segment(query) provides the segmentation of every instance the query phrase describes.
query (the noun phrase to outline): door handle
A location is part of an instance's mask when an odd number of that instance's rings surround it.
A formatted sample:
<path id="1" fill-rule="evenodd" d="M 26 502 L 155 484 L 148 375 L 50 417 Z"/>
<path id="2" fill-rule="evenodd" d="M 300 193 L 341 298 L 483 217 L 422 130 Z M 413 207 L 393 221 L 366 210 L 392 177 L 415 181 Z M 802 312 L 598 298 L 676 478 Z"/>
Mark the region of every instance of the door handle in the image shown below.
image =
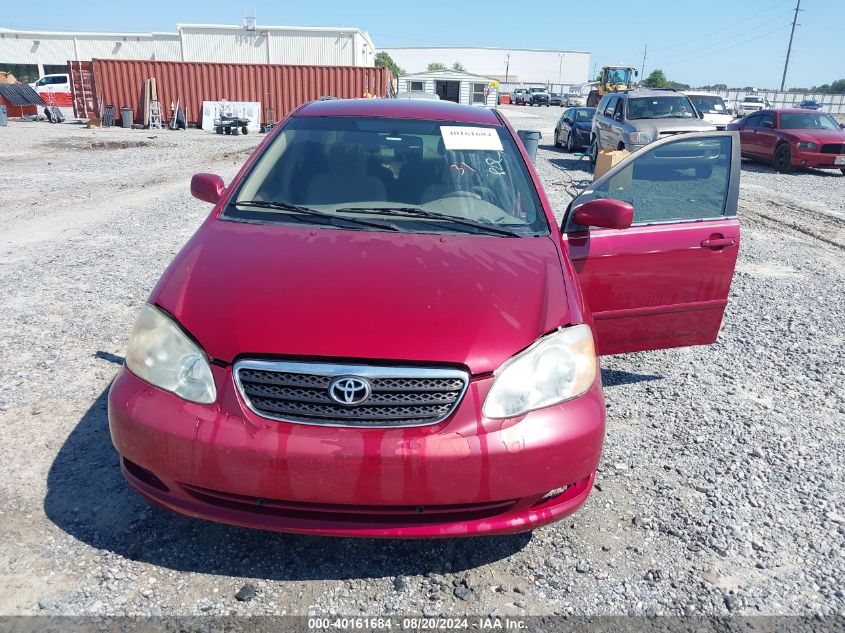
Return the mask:
<path id="1" fill-rule="evenodd" d="M 720 249 L 726 247 L 734 246 L 736 244 L 736 240 L 733 238 L 727 238 L 721 237 L 719 238 L 714 238 L 702 240 L 701 246 L 705 248 L 716 249 Z"/>

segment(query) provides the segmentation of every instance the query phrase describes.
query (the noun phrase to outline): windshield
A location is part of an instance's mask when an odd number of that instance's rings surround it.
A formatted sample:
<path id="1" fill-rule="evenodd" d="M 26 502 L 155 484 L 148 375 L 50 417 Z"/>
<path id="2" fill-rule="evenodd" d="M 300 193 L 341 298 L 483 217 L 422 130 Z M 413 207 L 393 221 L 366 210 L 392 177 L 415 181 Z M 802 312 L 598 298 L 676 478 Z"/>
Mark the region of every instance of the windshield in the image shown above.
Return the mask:
<path id="1" fill-rule="evenodd" d="M 742 101 L 749 103 L 763 103 L 764 100 L 760 97 L 745 97 Z"/>
<path id="2" fill-rule="evenodd" d="M 436 233 L 469 231 L 468 222 L 506 229 L 521 236 L 548 234 L 549 228 L 533 182 L 512 138 L 506 128 L 439 121 L 366 117 L 296 117 L 290 120 L 265 150 L 222 215 L 222 219 L 287 223 L 327 223 L 327 216 L 368 222 L 368 230 L 388 221 L 391 230 Z M 295 209 L 280 209 L 279 203 L 301 207 L 300 212 Z M 342 228 L 356 228 L 344 219 Z M 434 214 L 447 218 L 433 219 Z M 392 212 L 388 220 L 384 211 Z"/>
<path id="3" fill-rule="evenodd" d="M 595 113 L 595 108 L 584 108 L 582 109 L 578 109 L 574 111 L 574 122 L 587 122 L 592 121 Z"/>
<path id="4" fill-rule="evenodd" d="M 833 130 L 839 130 L 840 128 L 836 121 L 829 115 L 821 113 L 780 113 L 780 129 L 810 129 Z"/>
<path id="5" fill-rule="evenodd" d="M 622 69 L 618 68 L 616 69 L 608 69 L 606 83 L 612 85 L 626 85 L 630 83 L 631 73 L 631 69 Z"/>
<path id="6" fill-rule="evenodd" d="M 686 96 L 678 95 L 670 96 L 640 97 L 628 98 L 628 112 L 627 116 L 628 120 L 667 118 L 691 118 L 695 116 L 693 109 L 689 100 Z"/>
<path id="7" fill-rule="evenodd" d="M 724 101 L 720 96 L 691 95 L 689 97 L 697 109 L 701 112 L 707 114 L 726 114 L 726 107 Z"/>

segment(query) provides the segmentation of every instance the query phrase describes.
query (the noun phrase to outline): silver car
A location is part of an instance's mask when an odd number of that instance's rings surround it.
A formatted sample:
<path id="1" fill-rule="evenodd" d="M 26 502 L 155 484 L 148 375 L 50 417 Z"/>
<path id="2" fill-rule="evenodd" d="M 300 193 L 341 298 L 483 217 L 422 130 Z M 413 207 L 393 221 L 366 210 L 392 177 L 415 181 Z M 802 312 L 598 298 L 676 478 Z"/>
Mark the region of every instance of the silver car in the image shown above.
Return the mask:
<path id="1" fill-rule="evenodd" d="M 717 128 L 711 123 L 704 121 L 688 97 L 682 93 L 671 90 L 632 90 L 620 92 L 614 92 L 604 95 L 598 104 L 592 125 L 591 140 L 591 157 L 594 161 L 598 152 L 604 149 L 624 149 L 634 152 L 654 141 L 675 134 L 691 132 L 713 131 Z"/>

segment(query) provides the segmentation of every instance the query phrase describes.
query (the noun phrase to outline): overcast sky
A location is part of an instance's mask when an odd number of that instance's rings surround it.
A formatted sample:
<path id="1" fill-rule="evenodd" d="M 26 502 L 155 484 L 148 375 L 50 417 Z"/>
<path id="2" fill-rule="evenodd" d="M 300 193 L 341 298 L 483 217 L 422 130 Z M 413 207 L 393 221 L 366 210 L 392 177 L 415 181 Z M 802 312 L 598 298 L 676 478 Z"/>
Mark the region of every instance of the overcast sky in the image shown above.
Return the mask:
<path id="1" fill-rule="evenodd" d="M 256 2 L 241 6 L 221 0 L 148 0 L 144 3 L 100 2 L 70 3 L 64 0 L 41 0 L 37 2 L 7 2 L 0 16 L 0 25 L 11 28 L 92 31 L 174 31 L 177 23 L 236 24 L 242 20 L 242 8 L 255 9 L 259 25 L 354 26 L 370 32 L 377 47 L 453 45 L 582 50 L 592 52 L 591 62 L 597 65 L 623 63 L 641 66 L 644 47 L 648 45 L 645 73 L 661 67 L 670 79 L 693 85 L 725 83 L 731 86 L 779 87 L 796 0 L 605 0 L 601 2 L 490 0 L 484 2 L 464 0 L 386 1 L 315 0 L 292 2 Z M 843 57 L 845 0 L 802 0 L 786 86 L 810 87 L 845 77 Z"/>

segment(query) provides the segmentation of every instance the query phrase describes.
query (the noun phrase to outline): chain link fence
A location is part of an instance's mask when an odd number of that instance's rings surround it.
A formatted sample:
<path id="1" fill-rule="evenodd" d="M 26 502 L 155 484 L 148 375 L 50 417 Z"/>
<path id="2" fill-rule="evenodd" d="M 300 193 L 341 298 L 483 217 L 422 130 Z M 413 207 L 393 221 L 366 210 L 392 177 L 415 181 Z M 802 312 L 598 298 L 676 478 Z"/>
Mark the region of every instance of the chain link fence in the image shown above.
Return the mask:
<path id="1" fill-rule="evenodd" d="M 747 95 L 752 95 L 764 98 L 774 108 L 784 108 L 797 107 L 802 100 L 815 100 L 821 104 L 825 112 L 835 115 L 845 115 L 845 94 L 829 94 L 806 92 L 756 91 L 732 90 L 714 90 L 712 94 L 718 94 L 724 99 L 728 108 L 735 110 L 737 104 Z"/>

